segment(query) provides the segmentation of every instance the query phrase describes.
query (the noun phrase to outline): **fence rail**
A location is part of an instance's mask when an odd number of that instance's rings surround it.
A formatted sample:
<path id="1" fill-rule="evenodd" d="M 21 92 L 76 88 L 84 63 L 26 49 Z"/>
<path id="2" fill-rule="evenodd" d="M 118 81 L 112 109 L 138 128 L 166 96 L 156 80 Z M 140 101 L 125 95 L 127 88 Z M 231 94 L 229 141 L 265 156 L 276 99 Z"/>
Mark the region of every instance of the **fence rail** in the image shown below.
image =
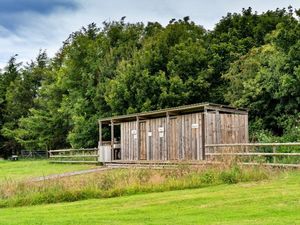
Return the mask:
<path id="1" fill-rule="evenodd" d="M 242 153 L 207 153 L 206 155 L 216 156 L 220 155 L 237 156 L 300 156 L 300 153 L 268 153 L 252 152 L 246 152 Z"/>
<path id="2" fill-rule="evenodd" d="M 236 160 L 240 163 L 251 165 L 255 165 L 257 164 L 264 165 L 294 167 L 300 167 L 300 143 L 235 143 L 231 144 L 205 144 L 205 155 L 207 161 L 216 161 L 214 162 L 230 159 Z M 99 163 L 99 153 L 98 148 L 85 148 L 83 149 L 64 149 L 52 150 L 48 151 L 51 162 L 62 163 Z"/>
<path id="3" fill-rule="evenodd" d="M 84 148 L 80 149 L 64 149 L 52 150 L 48 151 L 51 162 L 60 163 L 98 163 L 98 157 L 99 157 L 97 148 Z"/>
<path id="4" fill-rule="evenodd" d="M 55 150 L 51 150 L 47 151 L 50 153 L 61 152 L 65 152 L 80 151 L 88 151 L 99 150 L 96 148 L 83 148 L 79 149 L 63 149 Z"/>
<path id="5" fill-rule="evenodd" d="M 209 147 L 248 147 L 246 146 L 251 147 L 251 146 L 254 147 L 267 146 L 271 147 L 276 146 L 282 147 L 280 146 L 300 146 L 300 142 L 292 142 L 288 143 L 241 143 L 223 144 L 207 144 L 204 146 Z"/>
<path id="6" fill-rule="evenodd" d="M 245 164 L 254 164 L 258 163 L 265 164 L 298 167 L 300 167 L 300 143 L 243 143 L 221 144 L 206 144 L 205 147 L 206 151 L 206 155 L 209 160 L 228 160 L 229 157 L 232 160 L 237 160 Z"/>
<path id="7" fill-rule="evenodd" d="M 47 158 L 47 151 L 45 150 L 31 150 L 33 151 L 25 150 L 21 150 L 21 157 L 26 159 L 27 158 Z"/>

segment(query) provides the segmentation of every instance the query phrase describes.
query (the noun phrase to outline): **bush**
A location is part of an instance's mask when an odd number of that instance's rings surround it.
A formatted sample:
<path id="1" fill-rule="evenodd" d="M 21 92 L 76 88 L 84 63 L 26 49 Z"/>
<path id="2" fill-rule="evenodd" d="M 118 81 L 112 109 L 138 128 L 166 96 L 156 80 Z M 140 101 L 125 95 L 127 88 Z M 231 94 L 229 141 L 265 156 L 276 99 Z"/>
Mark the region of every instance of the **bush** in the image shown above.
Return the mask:
<path id="1" fill-rule="evenodd" d="M 243 175 L 241 171 L 240 167 L 236 166 L 233 166 L 230 170 L 221 172 L 220 174 L 220 178 L 223 183 L 229 184 L 233 184 L 237 183 L 242 180 L 242 175 Z"/>

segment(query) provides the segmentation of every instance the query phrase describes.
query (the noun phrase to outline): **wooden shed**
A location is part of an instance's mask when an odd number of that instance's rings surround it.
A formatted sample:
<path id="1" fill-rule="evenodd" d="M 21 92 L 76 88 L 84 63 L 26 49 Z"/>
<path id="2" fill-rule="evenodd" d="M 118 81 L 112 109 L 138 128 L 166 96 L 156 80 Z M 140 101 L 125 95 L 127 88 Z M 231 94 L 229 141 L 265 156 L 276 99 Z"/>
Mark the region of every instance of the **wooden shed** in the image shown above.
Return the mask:
<path id="1" fill-rule="evenodd" d="M 118 160 L 124 161 L 153 160 L 157 161 L 188 160 L 205 160 L 205 144 L 248 143 L 248 112 L 244 109 L 240 109 L 222 105 L 207 103 L 203 103 L 170 108 L 148 112 L 104 118 L 99 120 L 99 147 L 101 154 L 100 160 L 104 162 Z M 109 130 L 109 140 L 104 140 L 104 132 L 107 139 L 107 130 Z M 106 128 L 106 132 L 102 131 Z"/>

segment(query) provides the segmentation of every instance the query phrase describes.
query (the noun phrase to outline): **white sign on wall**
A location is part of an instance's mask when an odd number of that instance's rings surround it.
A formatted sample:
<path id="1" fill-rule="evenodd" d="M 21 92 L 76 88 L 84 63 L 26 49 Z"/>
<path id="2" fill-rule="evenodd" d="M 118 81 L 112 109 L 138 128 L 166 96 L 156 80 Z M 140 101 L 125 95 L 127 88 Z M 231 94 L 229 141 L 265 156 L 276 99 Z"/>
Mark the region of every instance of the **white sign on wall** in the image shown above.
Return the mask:
<path id="1" fill-rule="evenodd" d="M 159 127 L 158 130 L 159 132 L 163 132 L 164 131 L 164 127 Z"/>
<path id="2" fill-rule="evenodd" d="M 135 139 L 137 139 L 137 135 L 136 134 L 132 137 Z"/>
<path id="3" fill-rule="evenodd" d="M 148 135 L 149 137 L 152 136 L 152 132 L 148 132 Z"/>
<path id="4" fill-rule="evenodd" d="M 136 135 L 137 133 L 137 131 L 135 130 L 131 130 L 131 134 Z"/>
<path id="5" fill-rule="evenodd" d="M 192 123 L 192 128 L 195 129 L 199 128 L 199 124 L 197 123 L 193 124 Z"/>
<path id="6" fill-rule="evenodd" d="M 164 137 L 164 133 L 160 132 L 159 135 L 160 138 Z"/>

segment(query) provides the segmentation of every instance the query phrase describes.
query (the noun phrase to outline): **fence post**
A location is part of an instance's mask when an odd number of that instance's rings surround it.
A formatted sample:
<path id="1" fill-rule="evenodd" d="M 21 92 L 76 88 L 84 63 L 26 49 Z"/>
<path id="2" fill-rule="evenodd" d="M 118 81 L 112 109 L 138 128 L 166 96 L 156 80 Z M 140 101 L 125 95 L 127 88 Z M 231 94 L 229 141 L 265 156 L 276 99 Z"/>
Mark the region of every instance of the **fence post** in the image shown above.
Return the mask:
<path id="1" fill-rule="evenodd" d="M 273 163 L 276 163 L 276 155 L 273 155 Z M 273 146 L 273 153 L 276 153 L 276 146 Z"/>

